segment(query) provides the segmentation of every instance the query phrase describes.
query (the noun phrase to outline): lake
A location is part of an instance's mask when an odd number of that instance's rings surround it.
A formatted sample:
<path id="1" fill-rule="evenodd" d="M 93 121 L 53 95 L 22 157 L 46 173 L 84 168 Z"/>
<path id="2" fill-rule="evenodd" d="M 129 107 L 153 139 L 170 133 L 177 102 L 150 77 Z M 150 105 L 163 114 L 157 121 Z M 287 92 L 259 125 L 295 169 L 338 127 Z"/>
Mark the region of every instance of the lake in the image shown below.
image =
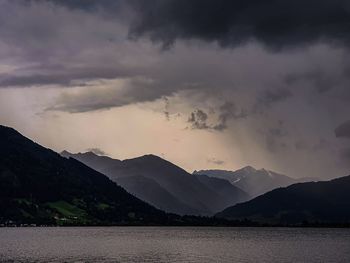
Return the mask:
<path id="1" fill-rule="evenodd" d="M 54 227 L 50 228 L 0 228 L 0 262 L 202 262 L 294 262 L 343 262 L 350 263 L 350 229 L 255 228 L 173 227 L 77 227 L 67 228 Z"/>

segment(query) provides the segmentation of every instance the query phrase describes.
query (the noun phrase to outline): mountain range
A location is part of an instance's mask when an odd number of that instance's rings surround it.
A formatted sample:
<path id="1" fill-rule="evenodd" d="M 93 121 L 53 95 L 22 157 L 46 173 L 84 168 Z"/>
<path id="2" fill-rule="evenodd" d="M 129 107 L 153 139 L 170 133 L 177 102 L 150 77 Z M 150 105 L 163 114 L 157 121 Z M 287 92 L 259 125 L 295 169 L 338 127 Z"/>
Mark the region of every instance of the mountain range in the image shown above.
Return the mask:
<path id="1" fill-rule="evenodd" d="M 325 223 L 350 224 L 350 176 L 346 176 L 328 181 L 301 183 L 296 184 L 283 188 L 276 189 L 245 203 L 239 204 L 224 210 L 215 216 L 228 219 L 245 219 L 272 224 L 300 224 L 304 222 L 310 222 L 315 223 L 320 222 Z"/>
<path id="2" fill-rule="evenodd" d="M 11 128 L 0 126 L 0 223 L 11 221 L 19 223 L 54 224 L 68 225 L 73 224 L 83 225 L 104 224 L 163 224 L 168 222 L 169 216 L 164 212 L 136 198 L 102 174 L 76 160 L 62 157 L 58 154 L 33 142 Z"/>
<path id="3" fill-rule="evenodd" d="M 249 195 L 239 188 L 233 185 L 225 179 L 213 178 L 206 176 L 191 175 L 183 169 L 166 160 L 154 155 L 147 155 L 136 158 L 121 161 L 104 156 L 100 156 L 90 152 L 74 154 L 65 151 L 60 154 L 65 157 L 70 157 L 75 159 L 106 175 L 118 184 L 137 197 L 147 202 L 164 211 L 176 213 L 182 215 L 212 215 L 222 210 L 227 207 L 250 199 Z"/>
<path id="4" fill-rule="evenodd" d="M 266 224 L 271 225 L 302 225 L 306 222 L 312 225 L 327 224 L 342 226 L 350 226 L 350 176 L 343 177 L 327 181 L 296 183 L 286 187 L 279 186 L 274 189 L 245 202 L 250 197 L 235 185 L 241 181 L 251 183 L 253 179 L 245 180 L 250 176 L 254 178 L 267 173 L 269 177 L 280 183 L 290 183 L 284 176 L 265 170 L 259 170 L 249 167 L 237 171 L 235 180 L 230 171 L 229 178 L 224 172 L 221 179 L 206 171 L 190 174 L 181 168 L 157 156 L 149 155 L 122 161 L 90 153 L 71 154 L 67 152 L 62 153 L 65 157 L 30 140 L 11 128 L 0 125 L 0 226 L 11 224 L 68 225 L 244 225 Z M 184 214 L 212 214 L 218 211 L 214 217 L 182 216 L 162 211 L 159 207 L 167 211 L 176 210 Z M 239 184 L 243 188 L 249 184 Z M 264 191 L 268 188 L 258 188 Z"/>
<path id="5" fill-rule="evenodd" d="M 279 187 L 284 187 L 295 183 L 308 181 L 317 180 L 316 178 L 309 178 L 295 179 L 288 176 L 264 169 L 257 170 L 251 166 L 247 166 L 243 168 L 235 171 L 217 170 L 205 170 L 195 171 L 194 174 L 199 175 L 205 175 L 211 177 L 223 179 L 228 180 L 230 183 L 248 193 L 251 197 L 255 197 L 265 193 Z"/>

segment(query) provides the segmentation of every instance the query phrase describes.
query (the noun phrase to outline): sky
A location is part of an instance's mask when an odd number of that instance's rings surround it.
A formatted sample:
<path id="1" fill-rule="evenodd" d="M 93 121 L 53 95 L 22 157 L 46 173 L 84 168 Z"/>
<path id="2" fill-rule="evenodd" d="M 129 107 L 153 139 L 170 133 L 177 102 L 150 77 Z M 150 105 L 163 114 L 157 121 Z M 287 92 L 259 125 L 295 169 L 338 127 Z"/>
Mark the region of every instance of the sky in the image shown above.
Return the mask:
<path id="1" fill-rule="evenodd" d="M 218 169 L 235 170 L 247 165 L 268 169 L 297 178 L 302 177 L 333 178 L 350 174 L 350 73 L 349 46 L 350 2 L 343 0 L 293 0 L 249 0 L 70 0 L 0 0 L 0 124 L 15 128 L 38 143 L 59 152 L 63 150 L 78 152 L 90 151 L 120 159 L 125 159 L 152 153 L 171 161 L 189 171 L 204 169 Z"/>

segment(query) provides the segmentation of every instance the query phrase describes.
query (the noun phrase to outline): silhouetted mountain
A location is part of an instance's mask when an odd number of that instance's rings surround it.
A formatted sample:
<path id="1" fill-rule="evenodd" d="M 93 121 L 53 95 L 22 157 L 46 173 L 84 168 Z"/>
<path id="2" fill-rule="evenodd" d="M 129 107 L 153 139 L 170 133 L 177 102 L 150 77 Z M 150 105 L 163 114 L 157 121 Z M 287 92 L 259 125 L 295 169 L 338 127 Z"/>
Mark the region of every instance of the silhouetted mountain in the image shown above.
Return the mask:
<path id="1" fill-rule="evenodd" d="M 315 223 L 317 222 L 328 223 L 350 223 L 350 176 L 323 182 L 298 183 L 285 188 L 276 189 L 252 200 L 226 209 L 215 216 L 230 219 L 247 219 L 259 222 L 264 222 L 278 224 L 300 224 L 304 221 Z"/>
<path id="2" fill-rule="evenodd" d="M 127 176 L 125 177 L 120 177 L 115 181 L 125 189 L 139 198 L 165 211 L 171 212 L 179 214 L 200 214 L 200 212 L 193 209 L 189 207 L 184 203 L 180 201 L 160 185 L 153 179 L 142 176 Z"/>
<path id="3" fill-rule="evenodd" d="M 195 171 L 194 174 L 201 175 L 205 175 L 209 176 L 228 180 L 232 184 L 236 186 L 244 191 L 253 197 L 260 195 L 276 188 L 281 187 L 287 186 L 299 182 L 294 179 L 287 176 L 263 169 L 259 170 L 249 166 L 243 168 L 236 171 L 214 170 L 207 170 Z"/>
<path id="4" fill-rule="evenodd" d="M 73 159 L 63 158 L 58 154 L 35 143 L 11 128 L 0 126 L 0 222 L 13 221 L 19 223 L 60 224 L 167 224 L 168 215 L 131 195 L 102 174 Z"/>
<path id="5" fill-rule="evenodd" d="M 101 172 L 122 186 L 128 191 L 141 199 L 169 212 L 181 214 L 209 215 L 221 210 L 230 205 L 247 200 L 250 197 L 241 190 L 229 184 L 227 181 L 221 180 L 222 188 L 213 187 L 214 180 L 199 180 L 197 176 L 188 173 L 179 167 L 155 155 L 147 155 L 140 157 L 121 161 L 117 159 L 110 163 L 110 158 L 106 157 L 98 156 L 90 152 L 86 153 L 70 154 L 65 153 L 65 156 L 70 156 Z M 214 184 L 219 184 L 217 179 Z"/>
<path id="6" fill-rule="evenodd" d="M 204 175 L 196 175 L 199 181 L 206 185 L 209 188 L 214 191 L 221 196 L 223 201 L 222 206 L 226 207 L 230 206 L 234 203 L 238 203 L 246 201 L 250 199 L 250 197 L 247 193 L 240 189 L 236 187 L 232 187 L 232 184 L 228 181 L 224 179 L 222 179 L 211 177 Z"/>
<path id="7" fill-rule="evenodd" d="M 81 159 L 88 160 L 88 164 L 85 164 L 92 168 L 93 166 L 96 171 L 98 171 L 106 167 L 111 167 L 115 165 L 115 164 L 119 162 L 119 163 L 122 162 L 116 159 L 113 159 L 107 156 L 101 156 L 96 154 L 92 152 L 80 153 L 74 155 L 67 151 L 62 151 L 60 155 L 67 158 L 72 157 L 77 160 Z"/>

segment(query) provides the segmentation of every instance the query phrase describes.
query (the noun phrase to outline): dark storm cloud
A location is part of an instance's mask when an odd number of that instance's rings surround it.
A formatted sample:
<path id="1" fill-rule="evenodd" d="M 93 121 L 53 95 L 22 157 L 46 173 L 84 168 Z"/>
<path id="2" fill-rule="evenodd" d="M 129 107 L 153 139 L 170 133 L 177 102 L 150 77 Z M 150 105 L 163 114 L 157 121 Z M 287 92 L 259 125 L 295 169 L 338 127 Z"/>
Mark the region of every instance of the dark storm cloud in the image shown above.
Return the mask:
<path id="1" fill-rule="evenodd" d="M 73 113 L 79 113 L 90 112 L 99 110 L 103 110 L 110 109 L 114 107 L 122 106 L 123 104 L 112 103 L 106 102 L 83 102 L 85 103 L 77 104 L 72 103 L 68 104 L 58 105 L 46 108 L 45 111 L 59 111 Z"/>
<path id="2" fill-rule="evenodd" d="M 163 96 L 162 99 L 164 103 L 164 110 L 163 112 L 166 119 L 168 121 L 170 120 L 169 105 L 170 105 L 169 103 L 169 99 L 165 96 Z"/>
<path id="3" fill-rule="evenodd" d="M 228 128 L 228 122 L 231 120 L 245 118 L 249 115 L 245 110 L 239 108 L 232 102 L 226 102 L 220 106 L 216 109 L 211 109 L 208 113 L 203 110 L 199 109 L 196 110 L 191 113 L 189 119 L 188 117 L 188 122 L 191 123 L 191 129 L 205 129 L 210 130 L 223 131 Z M 210 122 L 209 114 L 214 116 L 217 120 L 215 123 Z"/>
<path id="4" fill-rule="evenodd" d="M 322 71 L 318 70 L 314 70 L 316 71 L 302 73 L 300 74 L 288 74 L 285 78 L 286 83 L 289 85 L 297 84 L 303 82 L 310 82 L 313 87 L 320 93 L 323 93 L 328 91 L 336 87 L 337 87 L 343 83 L 349 81 L 347 76 L 349 75 L 344 72 L 338 72 L 338 76 L 331 75 L 327 72 Z"/>
<path id="5" fill-rule="evenodd" d="M 11 99 L 1 95 L 1 106 L 29 94 L 27 102 L 32 111 L 53 110 L 74 113 L 86 112 L 83 116 L 91 116 L 87 112 L 131 105 L 160 110 L 170 122 L 181 113 L 180 121 L 187 122 L 189 130 L 218 131 L 215 135 L 223 139 L 233 153 L 241 150 L 243 160 L 261 163 L 258 159 L 266 157 L 265 165 L 270 167 L 274 165 L 287 173 L 311 173 L 320 176 L 344 169 L 344 164 L 334 168 L 340 147 L 349 147 L 343 141 L 336 138 L 333 131 L 338 124 L 349 119 L 350 105 L 350 73 L 348 41 L 349 35 L 349 5 L 346 1 L 332 0 L 311 1 L 205 0 L 0 0 L 0 89 L 0 94 L 14 94 Z M 13 112 L 0 111 L 8 120 L 15 116 L 26 116 L 27 105 Z M 165 46 L 176 44 L 169 50 L 161 50 L 149 38 Z M 336 131 L 337 137 L 350 138 L 342 128 Z M 293 50 L 281 49 L 276 52 L 269 52 L 268 48 L 299 47 Z M 63 118 L 78 118 L 79 115 L 62 114 Z M 45 112 L 42 118 L 49 118 L 57 113 Z M 26 90 L 10 87 L 33 87 Z M 283 126 L 278 124 L 278 120 L 284 120 Z M 138 104 L 151 101 L 156 101 L 151 104 Z"/>
<path id="6" fill-rule="evenodd" d="M 80 9 L 82 10 L 91 12 L 99 10 L 104 10 L 109 12 L 113 12 L 116 15 L 122 9 L 123 3 L 126 0 L 26 0 L 26 1 L 30 2 L 55 3 L 53 4 L 64 6 L 73 9 Z"/>
<path id="7" fill-rule="evenodd" d="M 347 162 L 348 165 L 350 161 L 350 148 L 346 148 L 341 150 L 340 151 L 340 157 L 341 157 L 343 161 Z"/>
<path id="8" fill-rule="evenodd" d="M 202 110 L 198 109 L 196 110 L 190 114 L 190 118 L 189 116 L 188 121 L 192 126 L 191 129 L 208 129 L 212 128 L 207 124 L 208 116 L 208 114 Z"/>
<path id="9" fill-rule="evenodd" d="M 255 0 L 246 1 L 242 0 L 118 0 L 35 0 L 39 2 L 50 2 L 70 8 L 90 11 L 103 10 L 111 16 L 120 16 L 127 9 L 131 11 L 126 19 L 129 24 L 129 37 L 136 38 L 146 36 L 155 41 L 161 42 L 165 47 L 172 45 L 177 39 L 198 39 L 210 42 L 217 42 L 222 46 L 235 46 L 251 40 L 256 40 L 263 43 L 272 49 L 307 44 L 319 41 L 329 41 L 347 44 L 350 38 L 350 34 L 348 29 L 350 20 L 350 3 L 345 0 L 310 0 L 306 2 L 301 0 L 290 1 L 274 0 L 267 0 L 263 1 Z"/>
<path id="10" fill-rule="evenodd" d="M 292 93 L 289 89 L 285 88 L 278 88 L 276 89 L 266 89 L 259 93 L 254 107 L 253 112 L 257 113 L 260 112 L 260 113 L 269 108 L 276 103 L 282 102 L 286 100 L 290 97 L 294 95 Z"/>
<path id="11" fill-rule="evenodd" d="M 137 69 L 130 69 L 116 65 L 112 68 L 106 68 L 101 65 L 100 67 L 68 67 L 56 65 L 52 66 L 48 65 L 41 65 L 43 66 L 27 68 L 28 70 L 33 72 L 24 72 L 24 74 L 11 75 L 5 74 L 0 75 L 0 87 L 26 87 L 46 85 L 53 85 L 68 86 L 75 85 L 79 82 L 78 86 L 85 84 L 85 81 L 97 79 L 112 79 L 130 76 L 132 70 L 132 75 L 137 74 Z"/>
<path id="12" fill-rule="evenodd" d="M 309 146 L 307 142 L 303 140 L 297 140 L 294 144 L 294 145 L 297 151 L 298 150 L 306 150 Z"/>
<path id="13" fill-rule="evenodd" d="M 164 83 L 150 80 L 148 79 L 134 77 L 136 78 L 124 79 L 120 85 L 115 84 L 104 80 L 96 85 L 92 84 L 82 88 L 77 92 L 66 89 L 56 101 L 55 105 L 46 109 L 46 111 L 61 111 L 73 113 L 79 113 L 86 112 L 109 109 L 115 107 L 121 107 L 123 106 L 141 102 L 150 102 L 161 98 L 162 94 L 164 94 L 164 96 L 171 95 L 172 90 L 164 90 L 160 92 L 161 88 Z"/>
<path id="14" fill-rule="evenodd" d="M 232 102 L 225 102 L 224 104 L 220 106 L 218 110 L 219 112 L 218 120 L 219 122 L 212 128 L 215 130 L 221 131 L 227 129 L 228 127 L 228 122 L 233 119 L 238 119 L 245 118 L 249 115 L 248 114 L 245 110 L 241 109 L 240 109 Z"/>
<path id="15" fill-rule="evenodd" d="M 322 138 L 318 138 L 320 139 L 313 145 L 312 149 L 314 152 L 326 150 L 329 150 L 331 145 L 330 146 L 330 142 L 326 139 Z"/>
<path id="16" fill-rule="evenodd" d="M 335 129 L 335 133 L 336 137 L 341 138 L 350 138 L 350 120 L 347 121 L 341 124 Z"/>
<path id="17" fill-rule="evenodd" d="M 282 150 L 286 149 L 288 146 L 285 140 L 288 134 L 283 121 L 280 120 L 275 127 L 268 128 L 267 130 L 262 132 L 265 138 L 266 144 L 267 149 L 271 152 L 273 153 Z"/>
<path id="18" fill-rule="evenodd" d="M 219 0 L 215 1 L 209 0 L 131 0 L 132 5 L 137 15 L 131 26 L 130 33 L 133 37 L 148 36 L 153 40 L 162 42 L 164 46 L 168 46 L 178 39 L 199 39 L 210 42 L 214 41 L 223 46 L 234 46 L 252 40 L 257 40 L 273 48 L 279 48 L 283 46 L 302 45 L 321 40 L 337 41 L 348 44 L 350 37 L 349 25 L 350 21 L 350 5 L 348 0 L 311 0 L 307 1 L 297 0 L 293 1 L 271 0 L 249 0 Z"/>
<path id="19" fill-rule="evenodd" d="M 69 0 L 35 0 L 33 1 L 44 2 L 50 2 L 62 5 L 64 5 L 71 8 L 87 9 L 99 7 L 105 7 L 107 6 L 109 7 L 114 4 L 112 3 L 117 3 L 120 1 L 116 0 Z"/>
<path id="20" fill-rule="evenodd" d="M 276 140 L 276 138 L 272 136 L 268 136 L 266 137 L 266 141 L 267 149 L 272 153 L 276 153 L 282 150 L 284 150 L 288 147 L 287 143 L 286 143 L 282 141 Z"/>

